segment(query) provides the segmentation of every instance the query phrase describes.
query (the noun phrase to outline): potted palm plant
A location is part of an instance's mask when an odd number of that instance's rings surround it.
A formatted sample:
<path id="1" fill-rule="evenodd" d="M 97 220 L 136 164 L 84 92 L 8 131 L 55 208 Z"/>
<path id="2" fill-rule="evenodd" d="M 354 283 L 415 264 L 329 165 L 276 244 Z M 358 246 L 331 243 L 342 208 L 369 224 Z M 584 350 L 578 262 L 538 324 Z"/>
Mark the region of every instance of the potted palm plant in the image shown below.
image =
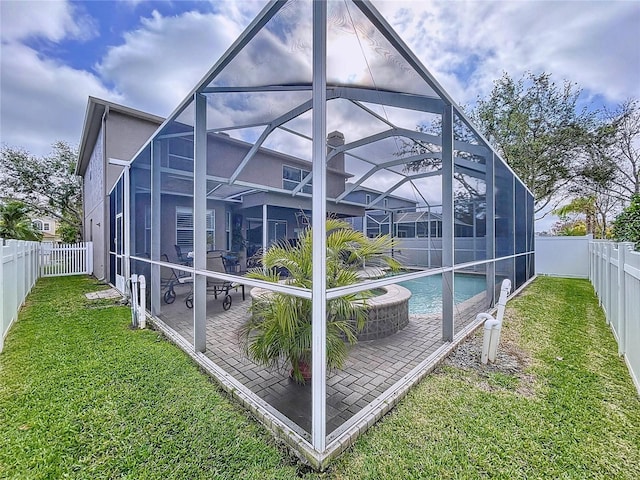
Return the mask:
<path id="1" fill-rule="evenodd" d="M 246 353 L 256 363 L 273 368 L 290 368 L 291 377 L 302 384 L 310 378 L 312 330 L 312 300 L 271 291 L 255 297 L 250 309 L 252 315 L 240 331 Z M 378 265 L 396 269 L 402 266 L 387 253 L 394 247 L 394 240 L 388 236 L 368 238 L 361 232 L 353 229 L 347 222 L 336 219 L 328 219 L 326 223 L 327 241 L 326 271 L 328 288 L 350 285 L 359 281 L 358 270 L 364 265 Z M 297 242 L 280 241 L 268 248 L 264 255 L 262 268 L 256 268 L 249 271 L 249 277 L 270 282 L 285 282 L 289 285 L 309 289 L 312 285 L 312 230 L 308 228 L 301 233 Z M 363 328 L 367 317 L 367 300 L 372 294 L 368 291 L 348 295 L 327 301 L 327 368 L 342 368 L 347 357 L 347 344 L 353 344 L 357 341 L 355 333 Z M 280 275 L 283 271 L 288 272 L 285 279 Z"/>

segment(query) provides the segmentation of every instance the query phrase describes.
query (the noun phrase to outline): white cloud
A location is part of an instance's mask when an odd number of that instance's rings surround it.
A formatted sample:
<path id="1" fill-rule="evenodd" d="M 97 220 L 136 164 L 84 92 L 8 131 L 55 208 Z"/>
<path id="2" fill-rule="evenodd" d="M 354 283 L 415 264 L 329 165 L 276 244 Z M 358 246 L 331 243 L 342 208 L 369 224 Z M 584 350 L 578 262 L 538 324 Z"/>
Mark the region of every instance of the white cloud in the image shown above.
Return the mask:
<path id="1" fill-rule="evenodd" d="M 2 45 L 2 55 L 0 61 L 0 69 L 2 73 L 2 93 L 0 101 L 0 130 L 2 134 L 1 142 L 16 146 L 22 146 L 34 154 L 41 155 L 49 153 L 51 144 L 57 140 L 64 140 L 76 145 L 80 139 L 88 95 L 93 95 L 118 101 L 120 99 L 107 90 L 95 76 L 88 72 L 74 69 L 47 59 L 42 59 L 34 49 L 18 44 Z"/>
<path id="2" fill-rule="evenodd" d="M 241 26 L 221 14 L 204 14 L 196 12 L 189 12 L 173 17 L 165 17 L 155 11 L 150 18 L 142 18 L 140 28 L 124 34 L 124 43 L 110 48 L 102 60 L 95 67 L 104 81 L 110 83 L 125 99 L 129 105 L 163 115 L 168 115 L 191 90 L 243 30 Z"/>
<path id="3" fill-rule="evenodd" d="M 37 2 L 25 1 L 5 0 L 0 3 L 0 31 L 3 42 L 23 40 L 34 37 L 39 37 L 54 42 L 58 42 L 65 38 L 87 39 L 96 35 L 95 22 L 78 8 L 67 2 L 41 1 Z"/>
<path id="4" fill-rule="evenodd" d="M 37 155 L 49 154 L 51 144 L 60 139 L 75 145 L 79 140 L 88 95 L 114 97 L 93 74 L 67 66 L 24 44 L 25 40 L 38 39 L 55 44 L 65 39 L 85 40 L 96 34 L 94 22 L 81 9 L 65 2 L 27 2 L 5 1 L 0 3 L 2 39 L 0 65 L 2 91 L 0 97 L 0 127 L 2 143 L 22 147 Z"/>
<path id="5" fill-rule="evenodd" d="M 121 44 L 108 46 L 104 56 L 95 59 L 95 72 L 79 70 L 47 57 L 45 52 L 25 46 L 23 42 L 37 37 L 55 43 L 67 39 L 82 40 L 96 34 L 95 24 L 83 11 L 81 4 L 64 2 L 41 2 L 35 9 L 32 2 L 2 1 L 2 141 L 39 151 L 60 137 L 74 142 L 79 138 L 87 95 L 94 95 L 162 115 L 168 115 L 188 93 L 266 3 L 262 0 L 247 2 L 212 1 L 215 13 L 188 12 L 173 16 L 164 16 L 156 12 L 151 17 L 141 18 L 138 28 L 123 34 Z M 505 70 L 517 78 L 526 70 L 551 72 L 559 82 L 563 77 L 575 81 L 592 95 L 600 94 L 610 101 L 616 102 L 630 96 L 640 96 L 640 58 L 638 54 L 640 7 L 634 2 L 399 2 L 375 1 L 376 6 L 456 101 L 465 104 L 489 93 L 492 82 Z M 283 59 L 275 65 L 275 71 L 286 76 L 307 74 L 309 67 L 297 53 L 308 51 L 310 47 L 299 30 L 304 22 L 299 22 L 294 29 L 287 31 L 289 43 L 277 45 L 278 35 L 263 38 L 261 45 L 268 45 L 273 57 Z M 219 120 L 241 122 L 281 109 L 280 103 L 257 102 L 253 96 L 250 111 L 239 109 L 237 104 L 211 101 L 220 107 Z M 369 67 L 353 59 L 345 63 L 356 76 L 372 67 L 377 81 L 388 82 L 395 72 L 389 64 L 369 58 Z M 243 65 L 256 57 L 248 51 L 237 70 L 248 83 L 260 69 Z M 332 123 L 354 129 L 348 141 L 368 131 L 365 124 L 348 125 L 338 110 Z M 346 56 L 361 55 L 359 45 L 355 49 Z M 280 13 L 286 17 L 295 6 Z M 396 80 L 413 81 L 400 75 Z M 134 13 L 136 2 L 131 2 Z"/>
<path id="6" fill-rule="evenodd" d="M 640 56 L 638 52 L 640 41 L 640 6 L 634 2 L 583 2 L 551 1 L 540 2 L 375 2 L 377 6 L 428 68 L 459 103 L 473 102 L 478 95 L 485 96 L 490 90 L 493 82 L 504 70 L 517 79 L 527 70 L 552 73 L 556 80 L 566 79 L 576 82 L 590 93 L 603 95 L 608 101 L 618 102 L 630 96 L 640 96 Z M 471 72 L 471 77 L 459 73 L 467 70 Z"/>

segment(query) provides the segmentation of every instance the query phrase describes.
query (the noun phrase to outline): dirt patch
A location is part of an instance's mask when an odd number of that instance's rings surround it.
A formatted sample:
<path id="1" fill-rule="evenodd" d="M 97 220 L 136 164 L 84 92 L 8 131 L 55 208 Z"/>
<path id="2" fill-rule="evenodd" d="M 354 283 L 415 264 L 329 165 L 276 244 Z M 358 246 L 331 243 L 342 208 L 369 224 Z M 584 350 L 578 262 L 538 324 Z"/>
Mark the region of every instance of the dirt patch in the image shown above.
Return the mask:
<path id="1" fill-rule="evenodd" d="M 481 328 L 457 347 L 443 362 L 443 366 L 455 367 L 470 373 L 469 379 L 480 388 L 487 391 L 510 390 L 527 397 L 534 396 L 535 376 L 528 370 L 531 364 L 530 355 L 519 346 L 517 335 L 513 328 L 503 329 L 495 363 L 481 364 L 481 357 L 483 334 L 483 329 Z"/>

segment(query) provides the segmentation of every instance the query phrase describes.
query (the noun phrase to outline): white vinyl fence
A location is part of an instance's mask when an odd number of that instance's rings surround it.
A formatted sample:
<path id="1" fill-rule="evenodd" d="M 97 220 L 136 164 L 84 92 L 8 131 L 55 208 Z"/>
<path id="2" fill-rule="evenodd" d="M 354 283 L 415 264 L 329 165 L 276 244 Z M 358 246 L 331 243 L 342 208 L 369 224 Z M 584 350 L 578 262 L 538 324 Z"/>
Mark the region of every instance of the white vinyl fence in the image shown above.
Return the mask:
<path id="1" fill-rule="evenodd" d="M 39 265 L 40 243 L 10 240 L 3 247 L 3 242 L 0 238 L 0 317 L 2 329 L 0 339 L 0 353 L 3 349 L 4 339 L 9 329 L 18 316 L 18 312 L 39 276 Z"/>
<path id="2" fill-rule="evenodd" d="M 60 276 L 84 274 L 91 274 L 93 269 L 92 261 L 93 259 L 93 246 L 91 242 L 81 242 L 72 244 L 65 244 L 41 243 L 40 268 L 41 276 Z"/>
<path id="3" fill-rule="evenodd" d="M 589 245 L 590 280 L 593 285 L 602 307 L 605 313 L 607 322 L 611 327 L 618 344 L 618 353 L 624 357 L 639 394 L 640 394 L 640 252 L 633 251 L 633 243 L 616 243 L 608 241 L 592 241 Z"/>
<path id="4" fill-rule="evenodd" d="M 589 278 L 589 262 L 587 261 L 589 249 L 589 245 L 593 238 L 591 234 L 586 236 L 535 236 L 535 270 L 536 274 L 562 277 L 577 278 Z"/>
<path id="5" fill-rule="evenodd" d="M 92 242 L 67 245 L 10 240 L 4 241 L 0 237 L 0 353 L 3 349 L 4 340 L 11 326 L 16 319 L 26 297 L 40 276 L 72 275 L 79 274 L 92 274 Z"/>

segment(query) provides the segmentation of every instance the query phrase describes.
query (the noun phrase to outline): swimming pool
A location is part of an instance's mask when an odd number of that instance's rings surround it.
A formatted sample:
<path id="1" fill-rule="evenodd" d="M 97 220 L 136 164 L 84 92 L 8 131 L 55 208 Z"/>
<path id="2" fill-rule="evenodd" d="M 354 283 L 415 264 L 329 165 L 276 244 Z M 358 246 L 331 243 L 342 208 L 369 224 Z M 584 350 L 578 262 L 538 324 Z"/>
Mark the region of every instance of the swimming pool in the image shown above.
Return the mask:
<path id="1" fill-rule="evenodd" d="M 433 275 L 431 276 L 397 283 L 411 291 L 412 295 L 409 301 L 409 314 L 424 314 L 441 313 L 442 303 L 442 275 Z M 454 300 L 456 304 L 463 302 L 486 290 L 486 278 L 481 275 L 463 274 L 457 273 L 455 276 L 455 283 Z"/>

